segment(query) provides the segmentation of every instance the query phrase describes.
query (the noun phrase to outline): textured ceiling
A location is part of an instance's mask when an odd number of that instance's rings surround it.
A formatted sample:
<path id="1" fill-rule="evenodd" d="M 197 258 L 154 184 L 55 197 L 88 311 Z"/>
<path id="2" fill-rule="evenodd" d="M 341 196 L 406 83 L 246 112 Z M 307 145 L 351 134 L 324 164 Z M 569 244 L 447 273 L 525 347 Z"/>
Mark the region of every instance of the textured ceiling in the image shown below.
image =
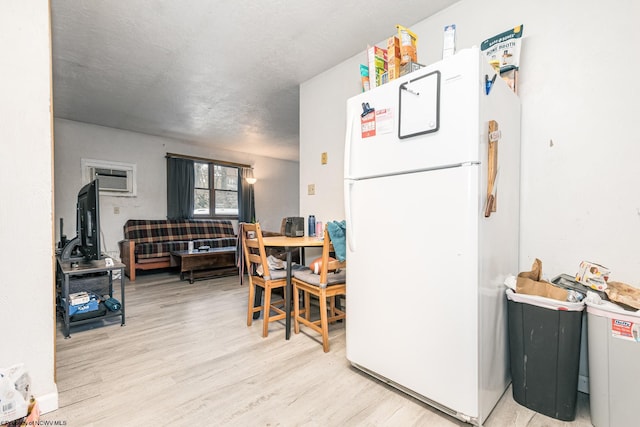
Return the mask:
<path id="1" fill-rule="evenodd" d="M 51 0 L 52 15 L 54 110 L 56 117 L 149 134 L 174 138 L 196 144 L 219 147 L 283 159 L 298 160 L 299 84 L 393 34 L 396 24 L 410 26 L 456 2 L 458 0 L 407 0 L 395 2 L 372 0 L 253 0 L 220 1 L 214 0 Z"/>

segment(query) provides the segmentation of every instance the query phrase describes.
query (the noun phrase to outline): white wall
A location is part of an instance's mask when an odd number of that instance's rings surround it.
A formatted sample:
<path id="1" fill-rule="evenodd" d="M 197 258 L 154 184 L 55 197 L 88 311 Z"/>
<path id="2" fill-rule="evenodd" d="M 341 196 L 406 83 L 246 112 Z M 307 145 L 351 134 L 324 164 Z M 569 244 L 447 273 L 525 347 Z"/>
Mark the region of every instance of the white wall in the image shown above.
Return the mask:
<path id="1" fill-rule="evenodd" d="M 636 21 L 640 13 L 640 1 L 622 0 L 613 2 L 568 0 L 562 1 L 493 0 L 486 2 L 464 0 L 438 14 L 410 27 L 418 34 L 418 61 L 427 65 L 441 58 L 443 26 L 457 24 L 457 49 L 480 45 L 483 40 L 520 24 L 524 24 L 519 91 L 522 104 L 522 175 L 520 270 L 528 270 L 536 257 L 543 261 L 543 273 L 550 277 L 563 273 L 574 274 L 581 259 L 598 262 L 612 269 L 612 278 L 639 286 L 640 214 L 640 136 L 635 127 L 640 96 L 640 80 L 636 75 L 640 62 L 637 50 L 640 34 Z M 366 61 L 364 47 L 361 53 L 301 85 L 300 214 L 312 213 L 343 218 L 342 155 L 345 126 L 345 99 L 360 92 L 358 65 Z M 329 165 L 320 166 L 320 151 L 329 151 Z M 307 183 L 316 183 L 316 196 L 307 196 Z M 395 32 L 395 22 L 389 22 L 389 36 Z"/>
<path id="2" fill-rule="evenodd" d="M 0 368 L 23 362 L 31 378 L 33 391 L 44 413 L 58 408 L 58 396 L 54 378 L 54 338 L 55 334 L 54 311 L 54 268 L 52 220 L 52 143 L 51 86 L 49 4 L 47 0 L 5 0 L 0 3 L 0 50 L 3 56 L 0 72 L 0 143 L 3 153 L 0 158 L 0 235 L 3 243 L 0 247 L 0 264 L 2 271 L 0 284 Z"/>
<path id="3" fill-rule="evenodd" d="M 255 186 L 256 216 L 265 230 L 279 230 L 282 217 L 298 215 L 298 163 L 224 150 L 217 150 L 185 143 L 181 141 L 60 119 L 55 119 L 55 178 L 56 196 L 55 201 L 56 241 L 60 240 L 59 217 L 64 219 L 64 233 L 69 239 L 75 236 L 75 210 L 77 194 L 82 186 L 81 158 L 85 158 L 137 164 L 137 197 L 121 197 L 100 195 L 100 220 L 106 251 L 113 256 L 119 256 L 117 243 L 123 238 L 123 225 L 129 219 L 166 219 L 166 153 L 174 153 L 252 165 L 257 182 Z M 115 214 L 115 208 L 119 208 L 119 214 Z"/>
<path id="4" fill-rule="evenodd" d="M 300 88 L 300 215 L 307 217 L 311 214 L 315 215 L 316 219 L 324 222 L 344 219 L 343 186 L 343 171 L 346 103 L 346 99 L 358 93 L 360 89 L 359 64 L 362 59 L 360 55 L 355 58 L 339 64 L 311 80 L 302 84 Z M 308 184 L 315 184 L 315 195 L 308 195 Z M 327 164 L 321 165 L 321 154 L 327 152 Z M 353 69 L 358 72 L 353 75 Z"/>

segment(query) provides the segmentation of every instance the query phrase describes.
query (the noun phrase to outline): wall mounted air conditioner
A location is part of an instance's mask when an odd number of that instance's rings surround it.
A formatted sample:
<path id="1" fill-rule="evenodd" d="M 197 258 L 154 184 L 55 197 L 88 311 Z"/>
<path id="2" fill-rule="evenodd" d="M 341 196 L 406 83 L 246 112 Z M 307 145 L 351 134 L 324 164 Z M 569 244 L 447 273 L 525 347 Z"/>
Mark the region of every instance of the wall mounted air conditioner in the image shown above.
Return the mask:
<path id="1" fill-rule="evenodd" d="M 89 159 L 81 159 L 81 163 L 83 179 L 83 185 L 92 181 L 98 178 L 100 194 L 116 196 L 136 196 L 136 165 L 124 163 Z"/>
<path id="2" fill-rule="evenodd" d="M 126 170 L 114 169 L 99 168 L 91 167 L 91 174 L 94 179 L 99 179 L 99 187 L 100 191 L 128 192 L 131 190 L 128 188 L 129 184 L 128 175 Z"/>

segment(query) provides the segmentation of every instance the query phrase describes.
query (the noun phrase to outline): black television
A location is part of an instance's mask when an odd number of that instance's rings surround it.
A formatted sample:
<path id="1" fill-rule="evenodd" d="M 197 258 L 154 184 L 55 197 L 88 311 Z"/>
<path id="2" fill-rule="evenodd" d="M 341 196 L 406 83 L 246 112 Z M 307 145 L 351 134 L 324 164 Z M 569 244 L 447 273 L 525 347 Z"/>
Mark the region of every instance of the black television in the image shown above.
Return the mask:
<path id="1" fill-rule="evenodd" d="M 99 260 L 102 259 L 101 247 L 100 230 L 99 187 L 97 178 L 81 188 L 78 194 L 77 201 L 77 227 L 78 247 L 85 261 Z"/>

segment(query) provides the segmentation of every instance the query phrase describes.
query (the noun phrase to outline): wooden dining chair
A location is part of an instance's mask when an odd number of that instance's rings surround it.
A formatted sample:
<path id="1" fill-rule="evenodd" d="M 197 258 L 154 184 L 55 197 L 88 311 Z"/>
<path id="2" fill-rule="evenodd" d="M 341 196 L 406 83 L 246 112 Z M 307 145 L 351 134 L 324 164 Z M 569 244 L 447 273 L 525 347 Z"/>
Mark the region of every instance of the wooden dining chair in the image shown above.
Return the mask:
<path id="1" fill-rule="evenodd" d="M 336 297 L 346 295 L 346 261 L 339 261 L 329 257 L 332 247 L 327 229 L 324 230 L 324 240 L 318 275 L 312 269 L 301 269 L 294 272 L 292 277 L 294 310 L 294 331 L 297 335 L 300 331 L 300 323 L 321 334 L 324 353 L 329 351 L 328 327 L 329 323 L 334 323 L 346 317 L 345 311 L 336 305 Z M 320 318 L 316 320 L 311 320 L 310 301 L 312 295 L 319 300 Z M 304 310 L 300 309 L 300 292 L 302 292 L 302 298 L 304 302 Z M 329 306 L 326 305 L 329 299 Z"/>
<path id="2" fill-rule="evenodd" d="M 247 326 L 251 326 L 254 313 L 263 312 L 263 329 L 262 336 L 267 338 L 269 323 L 286 318 L 286 313 L 284 309 L 284 299 L 280 298 L 274 302 L 272 298 L 272 290 L 280 288 L 284 290 L 286 286 L 286 270 L 271 270 L 268 264 L 260 223 L 242 223 L 242 244 L 249 283 L 248 310 L 247 315 Z M 256 286 L 260 287 L 264 290 L 263 295 L 263 303 L 259 306 L 254 306 Z M 277 314 L 271 315 L 272 311 Z"/>

